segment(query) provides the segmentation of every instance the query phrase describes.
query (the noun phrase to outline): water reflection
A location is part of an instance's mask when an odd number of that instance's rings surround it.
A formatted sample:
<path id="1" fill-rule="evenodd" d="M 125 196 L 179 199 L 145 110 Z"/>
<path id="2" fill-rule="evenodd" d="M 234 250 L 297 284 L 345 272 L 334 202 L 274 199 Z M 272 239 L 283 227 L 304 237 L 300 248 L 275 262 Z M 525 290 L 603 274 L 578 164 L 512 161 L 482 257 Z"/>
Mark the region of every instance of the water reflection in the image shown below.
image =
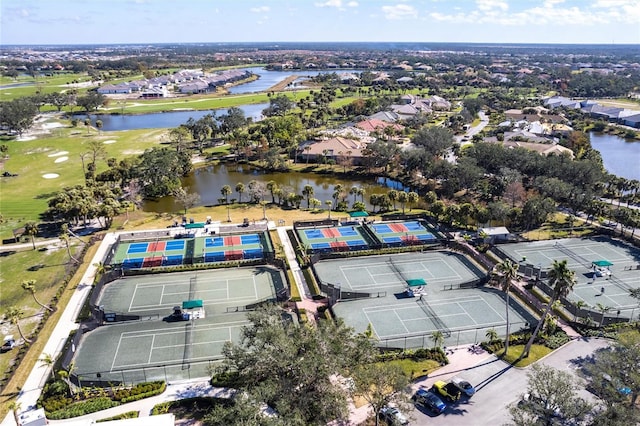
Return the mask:
<path id="1" fill-rule="evenodd" d="M 183 186 L 188 187 L 191 192 L 196 192 L 201 196 L 200 205 L 214 205 L 219 204 L 219 199 L 223 198 L 221 191 L 223 186 L 228 185 L 233 189 L 229 199 L 240 199 L 240 194 L 235 190 L 237 183 L 243 183 L 246 187 L 251 180 L 266 182 L 273 181 L 287 192 L 301 194 L 306 185 L 310 185 L 314 190 L 312 197 L 321 201 L 320 208 L 325 208 L 325 200 L 332 200 L 335 186 L 341 183 L 347 194 L 346 200 L 349 206 L 353 205 L 354 200 L 361 201 L 364 197 L 348 193 L 352 187 L 362 188 L 365 192 L 364 201 L 368 208 L 373 207 L 367 202 L 372 194 L 386 194 L 389 189 L 403 189 L 402 185 L 398 182 L 385 178 L 359 179 L 349 179 L 331 174 L 323 175 L 311 173 L 289 172 L 269 172 L 241 164 L 227 163 L 199 168 L 183 179 Z M 155 201 L 146 201 L 143 207 L 144 211 L 163 212 L 176 212 L 181 210 L 180 206 L 176 205 L 172 197 L 165 197 Z M 242 195 L 242 201 L 247 201 L 248 195 L 245 191 Z M 271 201 L 271 195 L 267 193 L 266 200 Z M 306 200 L 301 204 L 306 208 Z"/>

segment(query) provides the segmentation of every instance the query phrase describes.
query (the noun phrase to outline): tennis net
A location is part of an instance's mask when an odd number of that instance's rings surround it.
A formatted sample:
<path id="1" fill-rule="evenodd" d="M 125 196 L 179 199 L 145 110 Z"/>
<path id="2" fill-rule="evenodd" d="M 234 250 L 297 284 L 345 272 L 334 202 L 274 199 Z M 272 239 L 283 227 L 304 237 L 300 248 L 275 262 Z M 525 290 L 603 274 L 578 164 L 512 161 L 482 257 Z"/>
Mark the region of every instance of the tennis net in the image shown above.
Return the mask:
<path id="1" fill-rule="evenodd" d="M 193 340 L 194 320 L 190 319 L 185 325 L 185 339 L 183 357 L 182 370 L 190 369 L 190 361 L 192 357 L 192 346 Z"/>
<path id="2" fill-rule="evenodd" d="M 190 278 L 189 298 L 189 300 L 193 300 L 195 299 L 195 295 L 197 283 L 197 276 L 195 276 Z"/>
<path id="3" fill-rule="evenodd" d="M 441 319 L 437 316 L 435 312 L 432 308 L 426 301 L 423 296 L 417 300 L 417 302 L 430 320 L 431 320 L 439 331 L 443 333 L 444 337 L 451 337 L 451 331 Z"/>

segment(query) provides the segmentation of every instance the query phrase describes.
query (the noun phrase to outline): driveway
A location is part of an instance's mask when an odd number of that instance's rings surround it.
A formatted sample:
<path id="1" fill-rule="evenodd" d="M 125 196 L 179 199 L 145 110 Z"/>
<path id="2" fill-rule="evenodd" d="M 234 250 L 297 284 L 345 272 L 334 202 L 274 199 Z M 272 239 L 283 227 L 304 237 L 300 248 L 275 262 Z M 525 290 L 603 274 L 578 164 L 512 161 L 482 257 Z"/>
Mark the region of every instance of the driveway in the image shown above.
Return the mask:
<path id="1" fill-rule="evenodd" d="M 418 409 L 414 409 L 409 413 L 412 418 L 411 425 L 501 425 L 510 421 L 507 405 L 517 401 L 526 388 L 528 368 L 515 368 L 491 355 L 473 367 L 465 368 L 460 371 L 439 375 L 437 371 L 424 381 L 416 384 L 415 389 L 422 387 L 429 388 L 435 380 L 447 380 L 456 375 L 465 378 L 476 387 L 476 393 L 471 399 L 463 400 L 456 404 L 449 404 L 445 412 L 439 416 L 433 417 L 429 414 Z M 544 358 L 540 363 L 565 371 L 575 373 L 575 367 L 571 361 L 592 354 L 595 350 L 609 345 L 608 340 L 598 339 L 579 339 L 571 342 Z M 587 391 L 580 392 L 582 397 L 590 397 Z"/>

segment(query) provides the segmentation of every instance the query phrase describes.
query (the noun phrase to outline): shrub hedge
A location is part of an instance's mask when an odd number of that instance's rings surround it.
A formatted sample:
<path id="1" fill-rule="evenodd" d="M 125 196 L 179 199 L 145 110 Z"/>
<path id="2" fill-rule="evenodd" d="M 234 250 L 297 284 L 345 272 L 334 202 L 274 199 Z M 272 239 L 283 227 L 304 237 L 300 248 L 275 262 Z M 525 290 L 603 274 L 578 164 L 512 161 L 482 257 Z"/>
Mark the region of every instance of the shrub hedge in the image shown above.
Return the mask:
<path id="1" fill-rule="evenodd" d="M 52 420 L 59 420 L 82 416 L 88 414 L 95 412 L 100 411 L 120 405 L 120 403 L 112 400 L 107 397 L 100 397 L 74 403 L 62 409 L 57 410 L 53 412 L 47 413 L 47 417 Z"/>

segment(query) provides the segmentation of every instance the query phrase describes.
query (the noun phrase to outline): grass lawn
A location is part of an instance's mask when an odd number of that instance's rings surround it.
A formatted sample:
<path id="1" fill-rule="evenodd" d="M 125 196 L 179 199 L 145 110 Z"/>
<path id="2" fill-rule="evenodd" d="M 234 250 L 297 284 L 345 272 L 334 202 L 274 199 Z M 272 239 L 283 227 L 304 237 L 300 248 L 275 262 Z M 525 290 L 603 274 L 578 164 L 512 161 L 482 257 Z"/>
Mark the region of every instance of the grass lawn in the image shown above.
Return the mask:
<path id="1" fill-rule="evenodd" d="M 146 149 L 160 145 L 160 141 L 167 129 L 146 129 L 121 132 L 100 132 L 78 128 L 54 128 L 51 134 L 42 136 L 35 140 L 23 141 L 9 141 L 5 142 L 9 149 L 8 156 L 3 165 L 3 169 L 19 176 L 0 178 L 0 184 L 2 191 L 2 202 L 0 210 L 4 220 L 0 227 L 0 237 L 4 239 L 13 237 L 11 230 L 19 227 L 28 221 L 39 221 L 39 215 L 47 209 L 47 203 L 49 198 L 65 187 L 83 183 L 82 164 L 80 154 L 89 152 L 89 141 L 102 141 L 108 157 L 114 157 L 118 159 L 142 153 Z M 106 161 L 98 159 L 98 173 L 107 169 Z M 43 178 L 48 174 L 55 174 L 59 176 L 52 179 Z"/>
<path id="2" fill-rule="evenodd" d="M 71 279 L 64 292 L 63 292 L 57 305 L 58 309 L 53 313 L 40 332 L 37 340 L 33 342 L 30 349 L 22 360 L 11 380 L 3 390 L 0 396 L 0 418 L 4 418 L 8 412 L 8 405 L 15 397 L 28 376 L 36 365 L 45 345 L 76 288 L 89 265 L 88 261 L 81 265 L 77 272 Z M 93 258 L 97 250 L 98 245 L 95 245 L 87 250 L 84 260 L 88 260 Z M 62 263 L 51 260 L 50 267 L 40 269 L 53 275 L 53 268 L 64 266 L 56 263 Z M 25 292 L 25 300 L 32 297 Z M 3 261 L 3 273 L 5 265 L 6 257 Z M 6 283 L 2 282 L 3 293 Z M 57 252 L 64 252 L 66 257 L 66 250 L 60 250 Z M 20 291 L 25 291 L 19 286 Z M 39 253 L 42 257 L 42 252 L 36 252 Z M 4 272 L 3 279 L 6 279 Z M 44 278 L 41 283 L 45 283 Z M 43 302 L 45 298 L 41 298 Z M 5 362 L 3 358 L 1 362 Z"/>
<path id="3" fill-rule="evenodd" d="M 574 218 L 573 225 L 573 230 L 568 220 L 569 219 L 568 215 L 557 212 L 551 215 L 549 220 L 538 228 L 522 234 L 522 236 L 530 240 L 544 240 L 574 237 L 584 237 L 589 235 L 596 231 L 596 227 L 590 224 L 588 226 L 582 218 Z"/>
<path id="4" fill-rule="evenodd" d="M 525 367 L 537 361 L 552 352 L 552 350 L 546 346 L 534 344 L 532 346 L 528 357 L 518 360 L 523 352 L 525 345 L 510 345 L 508 352 L 505 357 L 503 350 L 495 354 L 502 358 L 503 360 L 517 367 Z"/>
<path id="5" fill-rule="evenodd" d="M 412 381 L 425 376 L 441 367 L 440 363 L 434 360 L 426 360 L 418 361 L 410 359 L 404 359 L 398 360 L 389 361 L 388 364 L 397 365 L 401 367 L 403 371 L 410 379 Z"/>
<path id="6" fill-rule="evenodd" d="M 28 249 L 14 252 L 3 252 L 2 263 L 2 274 L 0 278 L 0 285 L 2 289 L 2 297 L 0 301 L 0 313 L 4 314 L 10 306 L 19 307 L 24 313 L 24 317 L 20 324 L 24 333 L 29 335 L 36 326 L 43 310 L 35 301 L 30 292 L 24 290 L 21 285 L 22 281 L 35 280 L 36 297 L 41 303 L 49 304 L 62 283 L 70 265 L 68 263 L 69 259 L 66 248 L 61 246 L 52 246 L 37 250 Z M 0 372 L 6 372 L 14 355 L 15 350 L 0 354 Z M 17 328 L 6 323 L 3 327 L 4 334 L 13 334 L 16 338 L 20 338 Z M 76 240 L 71 239 L 72 253 L 81 247 Z"/>
<path id="7" fill-rule="evenodd" d="M 3 101 L 9 101 L 17 98 L 34 95 L 38 91 L 44 94 L 67 91 L 75 89 L 81 94 L 88 89 L 85 87 L 75 87 L 70 84 L 74 81 L 78 83 L 91 82 L 91 78 L 85 73 L 57 73 L 51 76 L 40 76 L 36 79 L 30 76 L 20 76 L 16 79 L 4 77 L 0 78 L 0 84 L 3 85 L 18 83 L 34 83 L 33 85 L 10 88 L 2 91 L 2 95 Z M 97 86 L 97 82 L 96 84 L 91 87 Z"/>

